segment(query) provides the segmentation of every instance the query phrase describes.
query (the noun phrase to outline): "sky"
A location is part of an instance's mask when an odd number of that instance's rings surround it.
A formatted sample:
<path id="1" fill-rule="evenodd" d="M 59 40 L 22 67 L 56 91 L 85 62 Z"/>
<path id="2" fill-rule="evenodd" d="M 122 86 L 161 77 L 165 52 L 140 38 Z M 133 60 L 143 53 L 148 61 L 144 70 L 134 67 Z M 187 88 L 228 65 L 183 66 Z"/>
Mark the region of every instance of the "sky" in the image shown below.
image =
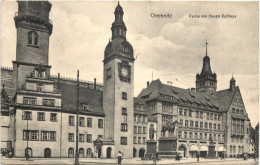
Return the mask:
<path id="1" fill-rule="evenodd" d="M 211 70 L 217 74 L 217 90 L 220 90 L 229 88 L 229 82 L 232 76 L 236 79 L 236 83 L 240 88 L 246 109 L 254 127 L 258 122 L 259 90 L 259 59 L 258 55 L 259 45 L 259 27 L 258 2 L 159 2 L 151 1 L 147 2 L 135 1 L 137 2 L 122 1 L 120 3 L 124 11 L 124 19 L 127 29 L 127 40 L 132 44 L 134 51 L 135 63 L 134 92 L 136 97 L 146 85 L 146 82 L 154 80 L 159 78 L 163 82 L 172 81 L 172 85 L 177 87 L 188 88 L 195 87 L 195 82 L 196 74 L 201 72 L 203 59 L 205 55 L 205 43 L 207 38 L 208 44 L 208 55 L 211 60 Z M 64 77 L 76 78 L 77 69 L 80 69 L 80 79 L 91 81 L 96 77 L 98 83 L 103 83 L 103 66 L 104 50 L 111 36 L 111 26 L 114 20 L 114 12 L 117 2 L 63 1 L 51 1 L 52 7 L 50 14 L 50 18 L 53 22 L 53 32 L 50 37 L 49 56 L 49 63 L 52 67 L 51 74 L 56 75 L 59 73 Z M 16 51 L 16 31 L 13 18 L 18 9 L 17 1 L 3 1 L 1 7 L 2 28 L 1 39 L 1 66 L 5 66 L 12 67 L 12 63 L 15 59 Z M 151 13 L 158 14 L 169 14 L 172 18 L 157 18 L 151 17 Z M 207 15 L 207 18 L 191 18 L 190 15 Z M 236 18 L 222 18 L 222 14 L 229 15 Z M 212 18 L 208 15 L 220 15 L 220 18 Z"/>

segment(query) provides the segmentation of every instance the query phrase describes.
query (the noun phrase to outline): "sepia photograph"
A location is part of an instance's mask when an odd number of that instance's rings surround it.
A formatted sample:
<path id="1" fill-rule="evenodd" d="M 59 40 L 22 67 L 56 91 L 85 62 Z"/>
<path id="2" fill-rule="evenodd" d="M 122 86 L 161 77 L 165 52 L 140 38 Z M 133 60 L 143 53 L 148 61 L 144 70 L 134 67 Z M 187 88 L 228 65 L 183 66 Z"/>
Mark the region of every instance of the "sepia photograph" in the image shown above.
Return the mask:
<path id="1" fill-rule="evenodd" d="M 259 165 L 259 1 L 253 1 L 94 1 L 63 1 L 54 0 L 38 1 L 18 0 L 14 1 L 2 0 L 1 5 L 1 111 L 1 154 L 0 165 L 48 164 L 95 165 L 120 164 L 129 165 L 214 164 L 237 165 L 235 164 Z"/>

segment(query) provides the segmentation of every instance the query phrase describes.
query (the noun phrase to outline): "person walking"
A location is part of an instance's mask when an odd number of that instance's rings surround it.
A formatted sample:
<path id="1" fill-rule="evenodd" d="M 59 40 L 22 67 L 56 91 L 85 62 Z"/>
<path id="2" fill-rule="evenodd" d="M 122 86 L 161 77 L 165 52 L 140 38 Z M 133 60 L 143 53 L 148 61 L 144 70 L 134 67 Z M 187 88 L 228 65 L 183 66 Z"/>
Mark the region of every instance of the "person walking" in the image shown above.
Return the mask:
<path id="1" fill-rule="evenodd" d="M 199 162 L 199 158 L 200 156 L 199 152 L 197 152 L 197 162 Z"/>
<path id="2" fill-rule="evenodd" d="M 157 159 L 155 155 L 156 154 L 152 154 L 151 158 L 153 161 L 153 165 L 156 165 L 157 163 L 157 161 L 156 163 Z"/>
<path id="3" fill-rule="evenodd" d="M 123 155 L 120 150 L 117 157 L 118 159 L 118 165 L 120 165 L 122 160 Z"/>

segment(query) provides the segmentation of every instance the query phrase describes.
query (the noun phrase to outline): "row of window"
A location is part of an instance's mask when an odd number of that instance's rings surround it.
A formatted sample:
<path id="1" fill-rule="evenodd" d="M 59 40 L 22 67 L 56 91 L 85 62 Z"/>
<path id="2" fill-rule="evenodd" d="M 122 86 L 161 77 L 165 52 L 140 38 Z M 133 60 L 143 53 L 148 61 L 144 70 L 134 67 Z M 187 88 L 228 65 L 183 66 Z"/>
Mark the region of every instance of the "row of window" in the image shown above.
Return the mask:
<path id="1" fill-rule="evenodd" d="M 191 109 L 187 109 L 179 108 L 179 116 L 191 117 L 193 116 L 192 113 L 193 115 L 192 111 L 193 112 Z M 207 120 L 213 120 L 218 121 L 216 120 L 220 121 L 221 119 L 221 115 L 212 113 L 207 113 Z M 203 114 L 205 114 L 201 111 L 195 111 L 196 113 L 196 118 L 200 118 L 203 119 Z"/>
<path id="2" fill-rule="evenodd" d="M 37 98 L 28 97 L 24 97 L 23 100 L 23 104 L 28 105 L 36 105 L 37 104 L 36 99 Z M 42 105 L 45 106 L 50 106 L 54 107 L 55 105 L 55 100 L 53 99 L 43 99 L 42 101 Z"/>
<path id="3" fill-rule="evenodd" d="M 74 157 L 75 156 L 74 153 L 74 147 L 73 149 L 72 147 L 68 149 L 68 156 L 70 157 Z M 89 147 L 86 151 L 86 156 L 88 157 L 92 157 L 93 155 L 91 147 L 90 149 Z M 83 148 L 79 148 L 79 155 L 80 157 L 84 157 L 84 149 Z"/>
<path id="4" fill-rule="evenodd" d="M 244 120 L 236 119 L 232 119 L 232 133 L 244 133 Z"/>
<path id="5" fill-rule="evenodd" d="M 199 123 L 199 121 L 195 121 L 195 125 L 194 126 L 194 121 L 192 120 L 185 120 L 185 123 L 183 123 L 183 119 L 179 119 L 179 127 L 184 127 L 182 126 L 193 128 L 209 129 L 211 130 L 215 129 L 213 130 L 221 130 L 221 128 L 220 124 L 212 123 L 204 122 L 200 121 Z M 184 124 L 186 125 L 183 125 Z"/>
<path id="6" fill-rule="evenodd" d="M 24 111 L 22 118 L 24 120 L 32 120 L 32 112 L 30 111 Z M 45 121 L 45 112 L 37 112 L 37 120 L 40 121 Z M 57 122 L 57 113 L 50 113 L 50 121 Z M 84 127 L 85 125 L 85 117 L 79 117 L 79 126 Z M 74 126 L 75 121 L 75 117 L 73 116 L 69 116 L 69 124 L 70 126 Z M 87 127 L 92 127 L 92 118 L 87 118 Z M 98 128 L 103 128 L 103 119 L 98 119 Z"/>
<path id="7" fill-rule="evenodd" d="M 162 115 L 162 125 L 167 125 L 168 122 L 172 123 L 171 122 L 173 121 L 173 117 L 171 116 L 166 115 Z"/>
<path id="8" fill-rule="evenodd" d="M 203 83 L 199 83 L 200 88 L 201 87 L 204 87 L 205 86 L 205 82 L 201 82 Z M 210 85 L 209 83 L 210 86 L 214 86 L 214 82 L 210 81 Z"/>
<path id="9" fill-rule="evenodd" d="M 237 114 L 244 115 L 244 110 L 240 110 L 238 109 L 232 108 L 232 113 Z"/>
<path id="10" fill-rule="evenodd" d="M 74 126 L 75 124 L 75 116 L 69 116 L 69 124 L 70 126 Z M 85 127 L 85 117 L 79 117 L 79 126 L 84 127 Z M 92 118 L 87 118 L 87 123 L 86 121 L 87 127 L 92 127 Z M 103 128 L 103 119 L 98 119 L 98 128 Z"/>
<path id="11" fill-rule="evenodd" d="M 39 131 L 37 130 L 23 130 L 23 140 L 28 140 L 32 141 L 39 140 Z M 41 131 L 41 141 L 56 141 L 56 131 Z"/>
<path id="12" fill-rule="evenodd" d="M 195 132 L 193 135 L 193 132 L 189 132 L 183 131 L 185 132 L 181 131 L 178 131 L 178 138 L 190 139 L 194 139 L 209 140 L 211 137 L 214 140 L 224 140 L 224 135 L 221 136 L 221 134 L 215 134 L 201 133 Z"/>
<path id="13" fill-rule="evenodd" d="M 243 138 L 240 138 L 236 137 L 238 138 L 232 137 L 232 142 L 235 142 L 240 143 L 238 142 L 243 143 Z M 246 139 L 246 143 L 248 143 L 248 139 Z"/>
<path id="14" fill-rule="evenodd" d="M 92 143 L 92 134 L 86 134 L 86 138 L 85 139 L 85 134 L 79 134 L 79 142 L 83 142 Z M 70 142 L 74 142 L 74 133 L 68 133 L 68 141 Z M 103 135 L 98 135 L 98 138 L 103 138 Z"/>
<path id="15" fill-rule="evenodd" d="M 171 105 L 166 104 L 162 104 L 162 113 L 173 114 L 173 106 Z"/>
<path id="16" fill-rule="evenodd" d="M 141 134 L 146 134 L 146 127 L 144 127 L 138 126 L 138 133 L 137 130 L 137 126 L 134 126 L 134 134 L 138 134 L 136 133 Z"/>
<path id="17" fill-rule="evenodd" d="M 137 137 L 139 138 L 135 137 L 134 135 L 133 142 L 135 144 L 146 144 L 146 138 L 145 137 L 141 138 L 143 137 Z M 138 138 L 138 142 L 137 141 Z"/>
<path id="18" fill-rule="evenodd" d="M 136 115 L 134 116 L 135 122 L 137 122 L 142 123 L 140 122 L 146 123 L 147 121 L 147 115 Z"/>
<path id="19" fill-rule="evenodd" d="M 24 111 L 22 117 L 23 120 L 32 120 L 32 112 L 30 111 Z M 45 121 L 45 112 L 38 112 L 37 115 L 37 120 L 40 121 Z M 57 113 L 50 113 L 50 121 L 57 122 Z"/>
<path id="20" fill-rule="evenodd" d="M 236 153 L 236 146 L 232 146 L 231 144 L 230 149 L 230 153 Z M 238 153 L 243 153 L 244 151 L 244 146 L 238 146 Z"/>

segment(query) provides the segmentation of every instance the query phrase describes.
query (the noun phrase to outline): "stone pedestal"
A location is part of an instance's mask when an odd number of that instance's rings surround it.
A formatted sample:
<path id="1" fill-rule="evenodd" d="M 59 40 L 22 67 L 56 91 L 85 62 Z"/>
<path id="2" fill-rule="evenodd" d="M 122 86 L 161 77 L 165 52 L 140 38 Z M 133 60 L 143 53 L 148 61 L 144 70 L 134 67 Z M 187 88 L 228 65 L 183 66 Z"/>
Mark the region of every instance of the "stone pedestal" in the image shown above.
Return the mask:
<path id="1" fill-rule="evenodd" d="M 154 140 L 148 140 L 147 143 L 147 153 L 152 154 L 156 154 L 156 143 L 158 143 Z"/>
<path id="2" fill-rule="evenodd" d="M 160 138 L 159 139 L 159 148 L 158 155 L 162 158 L 175 158 L 177 154 L 177 139 L 174 137 L 162 137 Z"/>
<path id="3" fill-rule="evenodd" d="M 206 158 L 209 159 L 216 159 L 217 158 L 216 155 L 215 146 L 213 145 L 209 145 L 208 148 L 208 154 Z"/>
<path id="4" fill-rule="evenodd" d="M 154 140 L 149 140 L 145 143 L 147 143 L 147 153 L 145 155 L 146 160 L 149 159 L 147 160 L 151 160 L 152 156 L 152 155 L 156 155 L 157 150 L 156 145 L 157 142 Z"/>

